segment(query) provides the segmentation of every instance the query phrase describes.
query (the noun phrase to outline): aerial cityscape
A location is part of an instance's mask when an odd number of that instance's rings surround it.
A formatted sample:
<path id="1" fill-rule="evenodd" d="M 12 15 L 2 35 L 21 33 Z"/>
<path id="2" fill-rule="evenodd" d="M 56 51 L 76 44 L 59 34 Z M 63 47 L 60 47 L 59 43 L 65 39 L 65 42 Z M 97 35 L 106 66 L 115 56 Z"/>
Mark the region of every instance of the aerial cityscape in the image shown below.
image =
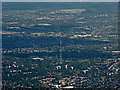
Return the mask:
<path id="1" fill-rule="evenodd" d="M 2 74 L 2 78 L 3 88 L 118 88 L 118 63 L 120 58 L 118 56 L 119 51 L 118 48 L 118 6 L 116 2 L 98 3 L 93 2 L 89 3 L 85 2 L 85 3 L 62 2 L 54 3 L 56 2 L 46 3 L 32 3 L 34 2 L 28 3 L 21 3 L 13 2 L 11 3 L 7 2 L 2 4 L 3 11 L 2 12 Z"/>

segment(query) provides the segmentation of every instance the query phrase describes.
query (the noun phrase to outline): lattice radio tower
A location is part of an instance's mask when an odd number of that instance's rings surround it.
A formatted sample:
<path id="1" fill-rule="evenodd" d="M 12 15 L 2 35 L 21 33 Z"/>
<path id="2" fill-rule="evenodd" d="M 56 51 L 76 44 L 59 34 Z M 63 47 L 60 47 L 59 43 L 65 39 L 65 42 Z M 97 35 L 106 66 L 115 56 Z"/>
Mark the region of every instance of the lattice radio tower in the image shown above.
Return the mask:
<path id="1" fill-rule="evenodd" d="M 60 34 L 60 64 L 62 64 L 62 43 L 61 36 L 61 32 Z"/>

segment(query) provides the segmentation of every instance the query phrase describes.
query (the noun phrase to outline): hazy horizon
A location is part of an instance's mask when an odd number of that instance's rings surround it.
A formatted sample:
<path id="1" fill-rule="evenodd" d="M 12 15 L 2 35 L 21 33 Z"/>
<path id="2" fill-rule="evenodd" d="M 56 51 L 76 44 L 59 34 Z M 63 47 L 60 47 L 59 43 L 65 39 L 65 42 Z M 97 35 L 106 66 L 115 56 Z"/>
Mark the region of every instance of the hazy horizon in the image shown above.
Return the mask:
<path id="1" fill-rule="evenodd" d="M 3 2 L 119 2 L 119 0 L 105 0 L 107 1 L 103 0 L 97 0 L 99 1 L 93 0 L 65 0 L 67 1 L 63 0 L 0 0 Z"/>

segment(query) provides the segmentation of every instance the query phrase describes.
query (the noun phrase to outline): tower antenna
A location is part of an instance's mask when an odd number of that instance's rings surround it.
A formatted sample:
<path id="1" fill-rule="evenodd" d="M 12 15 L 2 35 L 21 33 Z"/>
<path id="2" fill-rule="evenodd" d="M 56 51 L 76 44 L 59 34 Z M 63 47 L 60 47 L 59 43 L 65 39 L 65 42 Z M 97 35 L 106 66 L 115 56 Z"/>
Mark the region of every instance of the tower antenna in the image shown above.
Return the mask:
<path id="1" fill-rule="evenodd" d="M 61 31 L 60 33 L 60 64 L 62 64 L 62 44 L 61 35 Z"/>

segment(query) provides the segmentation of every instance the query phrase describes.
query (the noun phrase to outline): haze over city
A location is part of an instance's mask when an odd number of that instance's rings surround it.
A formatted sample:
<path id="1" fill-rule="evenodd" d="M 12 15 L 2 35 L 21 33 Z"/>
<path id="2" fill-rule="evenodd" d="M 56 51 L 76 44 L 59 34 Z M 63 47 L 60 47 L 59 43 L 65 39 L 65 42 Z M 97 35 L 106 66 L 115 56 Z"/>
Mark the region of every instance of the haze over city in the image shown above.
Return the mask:
<path id="1" fill-rule="evenodd" d="M 0 0 L 3 2 L 118 2 L 120 0 Z"/>

